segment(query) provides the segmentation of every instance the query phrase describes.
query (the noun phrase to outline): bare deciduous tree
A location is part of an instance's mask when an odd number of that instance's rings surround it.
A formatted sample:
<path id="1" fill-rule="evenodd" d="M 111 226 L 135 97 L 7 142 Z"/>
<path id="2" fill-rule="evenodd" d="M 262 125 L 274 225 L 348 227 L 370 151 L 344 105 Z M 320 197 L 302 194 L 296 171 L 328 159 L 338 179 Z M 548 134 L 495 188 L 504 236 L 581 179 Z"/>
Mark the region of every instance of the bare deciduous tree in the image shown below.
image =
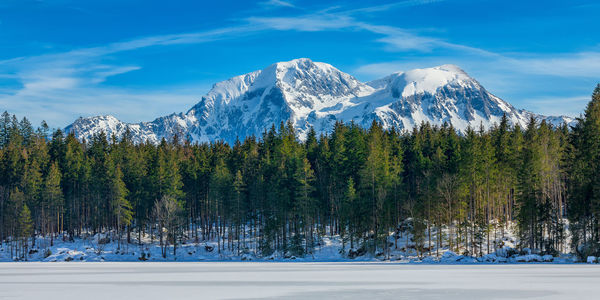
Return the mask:
<path id="1" fill-rule="evenodd" d="M 156 200 L 154 205 L 153 212 L 159 227 L 159 233 L 161 249 L 161 253 L 163 257 L 166 257 L 168 244 L 173 245 L 173 255 L 176 255 L 177 240 L 180 235 L 182 223 L 181 212 L 182 214 L 182 208 L 180 203 L 172 197 L 164 195 L 160 200 Z"/>

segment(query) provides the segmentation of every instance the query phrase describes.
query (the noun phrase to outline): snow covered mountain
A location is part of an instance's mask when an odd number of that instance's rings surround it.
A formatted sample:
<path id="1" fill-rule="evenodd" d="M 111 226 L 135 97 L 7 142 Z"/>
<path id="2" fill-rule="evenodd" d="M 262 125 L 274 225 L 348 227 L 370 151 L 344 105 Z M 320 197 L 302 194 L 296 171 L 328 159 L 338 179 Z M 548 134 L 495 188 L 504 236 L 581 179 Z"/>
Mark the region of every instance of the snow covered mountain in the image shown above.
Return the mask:
<path id="1" fill-rule="evenodd" d="M 124 123 L 111 116 L 80 118 L 66 128 L 66 132 L 74 132 L 78 138 L 90 139 L 93 135 L 102 131 L 110 135 L 122 136 L 128 128 L 136 142 L 149 141 L 156 144 L 163 138 L 170 139 L 175 133 L 197 142 L 224 140 L 231 143 L 237 138 L 241 140 L 250 135 L 259 136 L 272 125 L 291 120 L 300 138 L 304 138 L 311 125 L 318 132 L 329 132 L 336 120 L 355 123 L 367 127 L 375 120 L 380 121 L 384 127 L 409 130 L 423 121 L 438 125 L 448 122 L 462 132 L 469 126 L 477 128 L 482 124 L 487 128 L 500 121 L 502 115 L 506 114 L 511 123 L 525 126 L 532 115 L 556 124 L 573 121 L 568 116 L 546 117 L 516 108 L 492 94 L 457 66 L 451 65 L 395 73 L 381 79 L 364 83 L 326 63 L 314 62 L 309 59 L 302 58 L 286 62 L 276 63 L 262 70 L 235 77 L 217 84 L 194 106 L 186 113 L 173 114 L 147 122 L 132 124 Z"/>

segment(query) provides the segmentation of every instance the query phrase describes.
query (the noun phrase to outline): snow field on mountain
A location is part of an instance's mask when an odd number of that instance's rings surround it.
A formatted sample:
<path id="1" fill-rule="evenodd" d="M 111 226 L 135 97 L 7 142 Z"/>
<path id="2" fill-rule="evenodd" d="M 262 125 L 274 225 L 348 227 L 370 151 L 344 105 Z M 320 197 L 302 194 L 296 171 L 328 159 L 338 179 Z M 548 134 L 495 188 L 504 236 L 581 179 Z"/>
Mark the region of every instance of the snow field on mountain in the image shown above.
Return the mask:
<path id="1" fill-rule="evenodd" d="M 381 122 L 385 129 L 409 130 L 425 121 L 439 126 L 447 122 L 460 132 L 464 132 L 468 126 L 478 129 L 480 125 L 488 128 L 497 123 L 504 113 L 512 124 L 526 125 L 531 116 L 547 120 L 555 125 L 573 121 L 567 117 L 548 117 L 517 109 L 489 92 L 459 67 L 451 65 L 395 73 L 380 79 L 364 83 L 326 63 L 314 62 L 306 58 L 276 63 L 262 70 L 252 72 L 217 83 L 198 103 L 185 113 L 173 114 L 147 122 L 132 124 L 123 123 L 111 116 L 80 118 L 66 128 L 65 132 L 74 132 L 77 138 L 89 140 L 93 135 L 103 131 L 109 136 L 114 135 L 119 139 L 129 128 L 135 142 L 149 141 L 156 144 L 163 138 L 170 140 L 176 133 L 196 142 L 226 141 L 231 144 L 238 138 L 242 140 L 249 135 L 260 137 L 264 131 L 272 126 L 291 121 L 300 139 L 304 139 L 311 126 L 319 133 L 330 133 L 336 121 L 353 122 L 364 127 L 369 127 L 373 121 Z"/>

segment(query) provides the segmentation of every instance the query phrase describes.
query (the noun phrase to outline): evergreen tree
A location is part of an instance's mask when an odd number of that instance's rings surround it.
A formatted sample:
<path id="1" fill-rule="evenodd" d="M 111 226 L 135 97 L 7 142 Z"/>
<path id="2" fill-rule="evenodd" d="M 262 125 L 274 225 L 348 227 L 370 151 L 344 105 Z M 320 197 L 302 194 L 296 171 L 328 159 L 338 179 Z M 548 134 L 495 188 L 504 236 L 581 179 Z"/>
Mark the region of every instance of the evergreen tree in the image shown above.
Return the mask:
<path id="1" fill-rule="evenodd" d="M 108 194 L 113 216 L 116 220 L 116 227 L 120 242 L 120 231 L 123 226 L 130 226 L 133 216 L 132 207 L 127 198 L 128 191 L 123 180 L 123 174 L 119 165 L 110 167 Z"/>
<path id="2" fill-rule="evenodd" d="M 50 237 L 50 244 L 60 234 L 64 240 L 79 238 L 84 233 L 117 233 L 119 243 L 125 243 L 121 236 L 126 232 L 128 245 L 133 234 L 142 248 L 146 236 L 153 242 L 159 239 L 165 257 L 170 246 L 174 254 L 182 241 L 218 241 L 218 253 L 241 255 L 252 252 L 260 256 L 311 256 L 325 236 L 342 239 L 342 252 L 352 257 L 369 253 L 389 259 L 392 247 L 399 248 L 401 239 L 406 239 L 404 251 L 415 251 L 418 256 L 434 254 L 433 249 L 448 248 L 457 252 L 480 256 L 502 246 L 502 238 L 507 228 L 516 222 L 522 248 L 527 247 L 547 255 L 567 251 L 567 227 L 564 218 L 568 215 L 572 249 L 582 257 L 600 254 L 600 84 L 595 91 L 585 113 L 572 128 L 532 119 L 524 130 L 517 124 L 512 125 L 506 116 L 488 130 L 469 128 L 459 133 L 449 123 L 439 126 L 423 123 L 409 132 L 399 132 L 375 122 L 367 130 L 352 123 L 336 122 L 331 134 L 320 134 L 310 127 L 304 141 L 297 139 L 293 123 L 274 125 L 259 138 L 249 137 L 231 146 L 223 142 L 194 144 L 178 137 L 158 144 L 134 142 L 130 131 L 119 138 L 99 132 L 88 142 L 57 130 L 49 137 L 47 124 L 34 131 L 28 121 L 5 113 L 0 118 L 0 240 L 9 245 L 15 258 L 24 257 L 32 235 Z M 38 247 L 49 246 L 42 240 Z"/>
<path id="3" fill-rule="evenodd" d="M 371 222 L 370 231 L 374 239 L 370 241 L 372 253 L 376 253 L 378 242 L 381 241 L 381 235 L 385 229 L 381 219 L 381 213 L 388 195 L 389 179 L 390 174 L 388 158 L 383 139 L 383 134 L 382 129 L 378 123 L 374 122 L 369 132 L 368 149 L 368 153 L 366 161 L 361 173 L 361 181 L 363 197 L 369 199 L 371 208 L 370 216 Z M 383 240 L 384 246 L 382 249 L 388 244 Z"/>
<path id="4" fill-rule="evenodd" d="M 572 223 L 573 240 L 572 244 L 576 252 L 583 258 L 589 255 L 600 254 L 599 226 L 600 212 L 600 83 L 594 90 L 591 101 L 587 106 L 583 118 L 578 119 L 578 124 L 574 127 L 571 141 L 573 145 L 572 162 L 570 169 L 569 218 Z"/>
<path id="5" fill-rule="evenodd" d="M 31 213 L 26 203 L 22 203 L 18 219 L 18 226 L 19 230 L 18 235 L 21 239 L 22 256 L 27 260 L 27 255 L 29 246 L 28 245 L 28 239 L 32 236 L 33 232 L 33 223 L 31 217 Z M 33 236 L 32 240 L 36 238 Z"/>
<path id="6" fill-rule="evenodd" d="M 56 162 L 54 162 L 50 165 L 50 169 L 44 181 L 43 203 L 42 210 L 46 210 L 42 214 L 47 215 L 46 225 L 46 229 L 44 232 L 50 233 L 51 238 L 50 243 L 52 245 L 54 240 L 54 236 L 62 231 L 62 228 L 64 201 L 63 193 L 60 185 L 61 177 L 60 171 Z"/>

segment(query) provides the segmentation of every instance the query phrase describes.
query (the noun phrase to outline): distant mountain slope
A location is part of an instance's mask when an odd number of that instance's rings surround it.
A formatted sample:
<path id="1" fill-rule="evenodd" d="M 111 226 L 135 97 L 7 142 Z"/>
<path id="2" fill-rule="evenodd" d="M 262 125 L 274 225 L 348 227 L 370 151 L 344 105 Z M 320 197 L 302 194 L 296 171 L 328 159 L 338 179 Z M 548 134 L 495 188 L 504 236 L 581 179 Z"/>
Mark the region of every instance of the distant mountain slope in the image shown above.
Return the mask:
<path id="1" fill-rule="evenodd" d="M 452 65 L 395 73 L 381 79 L 364 83 L 326 63 L 314 62 L 309 59 L 303 58 L 274 64 L 262 70 L 235 77 L 218 83 L 187 112 L 158 118 L 153 121 L 134 124 L 123 123 L 111 116 L 80 118 L 66 128 L 66 132 L 74 132 L 78 138 L 90 139 L 93 135 L 102 131 L 120 137 L 129 129 L 136 142 L 149 141 L 157 144 L 162 138 L 171 139 L 176 133 L 197 142 L 224 140 L 231 143 L 237 138 L 242 139 L 252 135 L 259 136 L 272 125 L 291 120 L 300 138 L 304 138 L 311 125 L 319 132 L 329 132 L 336 120 L 351 121 L 366 127 L 374 120 L 380 121 L 384 127 L 409 130 L 422 122 L 440 125 L 446 121 L 462 132 L 469 126 L 476 128 L 482 124 L 487 128 L 498 122 L 505 113 L 511 123 L 525 126 L 532 115 L 556 124 L 573 122 L 571 118 L 563 116 L 548 117 L 515 108 L 510 104 L 493 95 L 461 69 Z"/>

